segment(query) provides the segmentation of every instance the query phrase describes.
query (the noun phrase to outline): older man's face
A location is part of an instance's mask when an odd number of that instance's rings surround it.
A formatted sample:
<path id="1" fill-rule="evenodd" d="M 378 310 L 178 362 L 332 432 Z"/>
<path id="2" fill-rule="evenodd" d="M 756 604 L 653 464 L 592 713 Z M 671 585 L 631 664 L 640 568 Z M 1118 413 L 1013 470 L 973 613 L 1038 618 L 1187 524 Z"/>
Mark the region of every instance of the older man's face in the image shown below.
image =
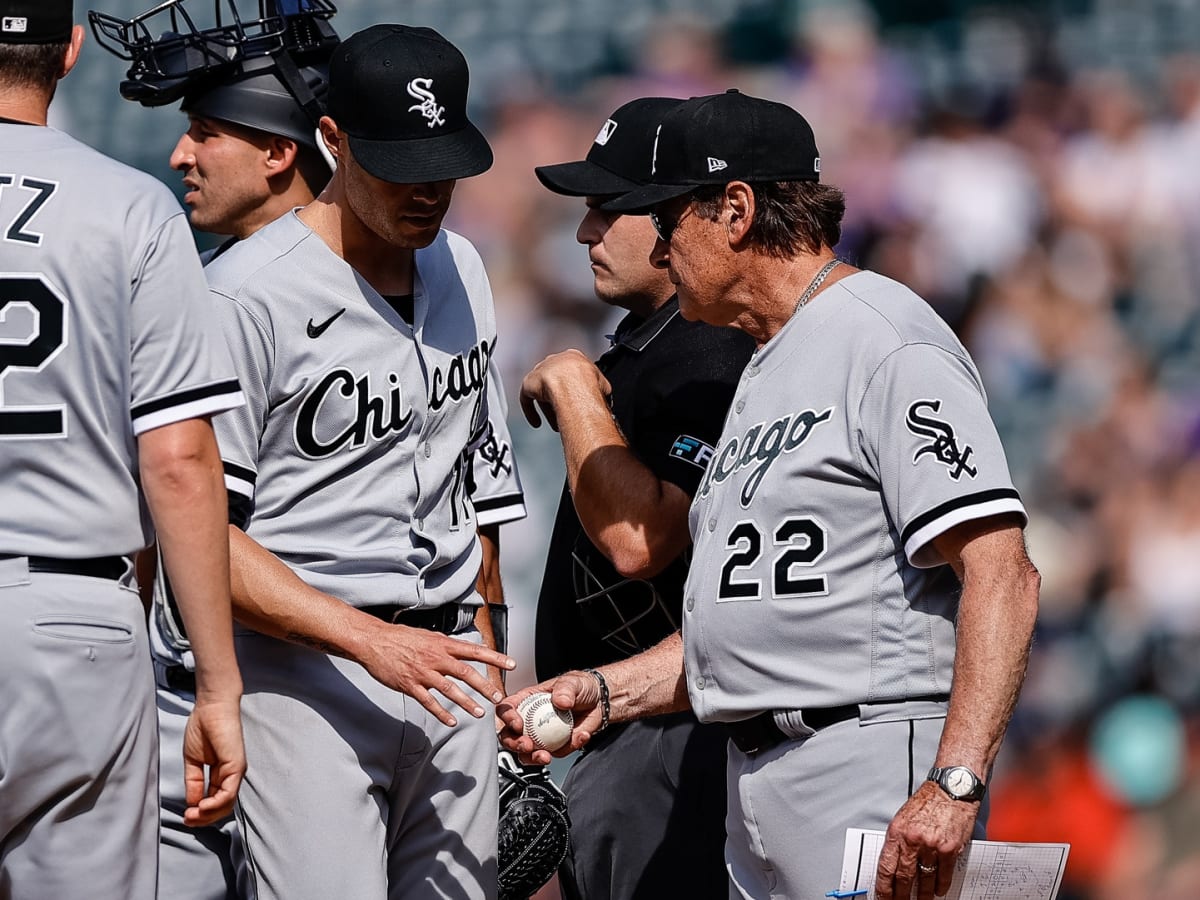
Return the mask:
<path id="1" fill-rule="evenodd" d="M 679 296 L 681 314 L 688 320 L 700 320 L 716 325 L 729 325 L 738 313 L 724 301 L 726 292 L 736 259 L 730 251 L 725 225 L 726 211 L 722 211 L 715 222 L 698 215 L 691 195 L 662 202 L 653 210 L 658 238 L 651 253 L 650 262 L 658 268 L 665 269 Z"/>

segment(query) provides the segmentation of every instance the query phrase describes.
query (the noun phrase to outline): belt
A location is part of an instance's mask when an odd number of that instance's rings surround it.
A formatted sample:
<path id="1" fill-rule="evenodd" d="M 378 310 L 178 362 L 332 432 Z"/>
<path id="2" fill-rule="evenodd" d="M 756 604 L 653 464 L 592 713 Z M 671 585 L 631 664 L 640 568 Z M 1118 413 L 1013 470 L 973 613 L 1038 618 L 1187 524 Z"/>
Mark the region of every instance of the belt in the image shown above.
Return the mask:
<path id="1" fill-rule="evenodd" d="M 727 724 L 731 740 L 742 752 L 749 755 L 765 751 L 789 739 L 775 722 L 773 711 L 766 711 L 748 719 Z M 804 710 L 801 714 L 804 722 L 816 732 L 837 723 L 858 717 L 859 705 L 853 704 L 841 706 Z"/>
<path id="2" fill-rule="evenodd" d="M 727 724 L 731 740 L 739 750 L 748 755 L 760 753 L 792 738 L 780 729 L 774 718 L 774 711 L 769 710 L 748 719 Z M 809 709 L 798 711 L 804 723 L 816 732 L 838 723 L 859 717 L 860 704 L 850 704 L 841 706 Z M 946 694 L 906 698 L 913 701 L 931 701 L 944 702 L 947 698 Z"/>
<path id="3" fill-rule="evenodd" d="M 167 687 L 174 691 L 181 691 L 194 694 L 196 690 L 196 677 L 194 672 L 181 665 L 165 666 L 164 681 L 165 679 Z"/>
<path id="4" fill-rule="evenodd" d="M 125 557 L 115 556 L 79 559 L 64 559 L 36 556 L 28 556 L 28 568 L 30 572 L 64 574 L 101 578 L 116 581 L 124 577 L 128 563 Z M 21 557 L 13 555 L 0 555 L 0 559 L 15 559 Z"/>
<path id="5" fill-rule="evenodd" d="M 434 631 L 447 635 L 451 635 L 464 631 L 473 624 L 473 617 L 460 627 L 460 611 L 466 608 L 476 610 L 477 606 L 459 603 L 451 603 L 431 608 L 420 608 L 404 607 L 388 604 L 359 607 L 360 611 L 393 624 L 397 624 Z"/>

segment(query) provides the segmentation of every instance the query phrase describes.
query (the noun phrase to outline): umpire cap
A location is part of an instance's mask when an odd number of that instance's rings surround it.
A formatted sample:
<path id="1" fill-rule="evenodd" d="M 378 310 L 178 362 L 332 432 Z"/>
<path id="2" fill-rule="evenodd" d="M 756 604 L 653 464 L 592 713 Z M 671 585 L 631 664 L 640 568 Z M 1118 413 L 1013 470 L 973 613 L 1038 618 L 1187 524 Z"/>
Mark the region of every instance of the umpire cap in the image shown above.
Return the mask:
<path id="1" fill-rule="evenodd" d="M 543 185 L 553 192 L 568 196 L 588 196 L 595 197 L 625 194 L 644 184 L 650 176 L 650 163 L 656 132 L 665 114 L 680 104 L 681 99 L 652 97 L 636 99 L 625 104 L 612 113 L 602 126 L 584 160 L 537 167 L 533 170 Z"/>

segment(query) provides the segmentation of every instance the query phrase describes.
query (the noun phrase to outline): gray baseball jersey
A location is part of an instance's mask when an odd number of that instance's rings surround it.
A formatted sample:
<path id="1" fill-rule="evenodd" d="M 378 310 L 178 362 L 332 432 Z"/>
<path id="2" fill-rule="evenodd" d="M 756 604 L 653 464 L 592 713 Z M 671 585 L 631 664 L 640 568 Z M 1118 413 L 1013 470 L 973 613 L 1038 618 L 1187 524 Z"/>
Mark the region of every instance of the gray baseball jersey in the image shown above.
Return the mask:
<path id="1" fill-rule="evenodd" d="M 412 327 L 292 213 L 269 225 L 219 258 L 209 268 L 211 290 L 224 301 L 220 313 L 249 399 L 246 408 L 217 422 L 229 490 L 247 501 L 249 535 L 290 565 L 305 582 L 357 606 L 379 604 L 431 607 L 468 598 L 473 593 L 480 562 L 475 513 L 467 491 L 469 453 L 488 439 L 487 369 L 496 338 L 490 291 L 479 257 L 466 240 L 444 230 L 431 247 L 416 252 L 415 319 Z"/>
<path id="2" fill-rule="evenodd" d="M 490 288 L 478 255 L 465 239 L 443 230 L 430 247 L 416 251 L 412 325 L 292 212 L 262 229 L 209 265 L 208 276 L 249 402 L 217 423 L 234 515 L 239 514 L 247 534 L 284 561 L 306 582 L 353 605 L 435 607 L 455 602 L 480 603 L 475 587 L 481 559 L 476 514 L 468 490 L 470 455 L 488 439 L 487 373 L 496 338 Z M 258 896 L 267 900 L 342 893 L 357 897 L 422 897 L 449 876 L 463 897 L 485 896 L 495 877 L 495 737 L 491 722 L 463 715 L 454 729 L 444 727 L 404 694 L 377 683 L 360 665 L 250 632 L 236 638 L 246 691 L 242 706 L 248 758 L 256 760 L 239 796 L 241 829 Z M 321 799 L 310 798 L 322 817 L 323 830 L 295 811 L 294 776 L 320 773 Z M 352 835 L 353 841 L 330 842 L 327 834 Z M 467 631 L 461 639 L 479 641 L 479 632 Z"/>
<path id="3" fill-rule="evenodd" d="M 1011 480 L 978 373 L 963 346 L 926 303 L 903 286 L 874 273 L 860 271 L 832 285 L 757 352 L 743 374 L 721 438 L 690 512 L 695 549 L 685 595 L 685 657 L 691 703 L 702 721 L 736 721 L 761 711 L 896 701 L 949 692 L 954 655 L 958 581 L 936 552 L 932 540 L 956 524 L 988 515 L 1025 512 Z"/>
<path id="4" fill-rule="evenodd" d="M 137 483 L 137 435 L 151 429 L 230 408 L 242 402 L 231 362 L 206 310 L 212 307 L 183 213 L 165 187 L 50 128 L 0 124 L 0 506 L 0 676 L 9 700 L 0 716 L 0 754 L 8 777 L 0 780 L 0 881 L 12 894 L 33 899 L 85 895 L 106 900 L 153 899 L 158 832 L 154 711 L 143 617 L 129 565 L 119 581 L 44 570 L 62 560 L 129 555 L 152 539 Z"/>
<path id="5" fill-rule="evenodd" d="M 0 449 L 0 508 L 6 510 L 0 528 L 0 552 L 74 558 L 129 554 L 151 542 L 151 526 L 139 500 L 135 436 L 155 427 L 228 409 L 242 402 L 227 352 L 216 335 L 200 266 L 184 215 L 166 188 L 148 176 L 110 160 L 55 129 L 0 124 Z"/>

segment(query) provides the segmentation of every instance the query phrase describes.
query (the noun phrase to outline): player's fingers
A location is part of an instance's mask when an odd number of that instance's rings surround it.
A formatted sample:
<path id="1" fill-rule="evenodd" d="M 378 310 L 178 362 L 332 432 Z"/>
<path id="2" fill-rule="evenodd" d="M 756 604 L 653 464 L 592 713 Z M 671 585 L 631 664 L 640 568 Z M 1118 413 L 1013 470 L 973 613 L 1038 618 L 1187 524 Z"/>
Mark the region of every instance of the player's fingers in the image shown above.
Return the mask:
<path id="1" fill-rule="evenodd" d="M 475 718 L 482 718 L 485 712 L 479 701 L 471 697 L 449 678 L 446 678 L 432 687 L 444 697 L 464 710 Z M 486 678 L 484 684 L 485 692 L 487 687 Z"/>
<path id="2" fill-rule="evenodd" d="M 205 795 L 205 769 L 202 761 L 189 758 L 185 754 L 184 761 L 184 776 L 185 802 L 188 807 L 195 807 Z"/>
<path id="3" fill-rule="evenodd" d="M 447 638 L 447 644 L 446 649 L 448 653 L 458 659 L 473 661 L 508 671 L 515 669 L 516 665 L 516 660 L 504 654 L 481 645 L 454 638 Z"/>
<path id="4" fill-rule="evenodd" d="M 502 692 L 493 685 L 486 673 L 481 673 L 467 663 L 461 662 L 457 662 L 447 667 L 439 667 L 443 674 L 461 681 L 493 704 L 498 703 L 502 698 Z M 469 700 L 470 705 L 463 707 L 470 710 L 479 705 L 477 700 Z M 441 685 L 434 686 L 441 692 Z"/>
<path id="5" fill-rule="evenodd" d="M 421 686 L 418 687 L 407 693 L 431 714 L 443 724 L 449 727 L 454 727 L 458 724 L 453 714 L 439 703 L 430 692 Z"/>
<path id="6" fill-rule="evenodd" d="M 536 402 L 533 397 L 528 394 L 523 390 L 520 396 L 520 403 L 524 416 L 531 426 L 537 428 L 541 426 L 541 418 L 538 414 Z"/>

